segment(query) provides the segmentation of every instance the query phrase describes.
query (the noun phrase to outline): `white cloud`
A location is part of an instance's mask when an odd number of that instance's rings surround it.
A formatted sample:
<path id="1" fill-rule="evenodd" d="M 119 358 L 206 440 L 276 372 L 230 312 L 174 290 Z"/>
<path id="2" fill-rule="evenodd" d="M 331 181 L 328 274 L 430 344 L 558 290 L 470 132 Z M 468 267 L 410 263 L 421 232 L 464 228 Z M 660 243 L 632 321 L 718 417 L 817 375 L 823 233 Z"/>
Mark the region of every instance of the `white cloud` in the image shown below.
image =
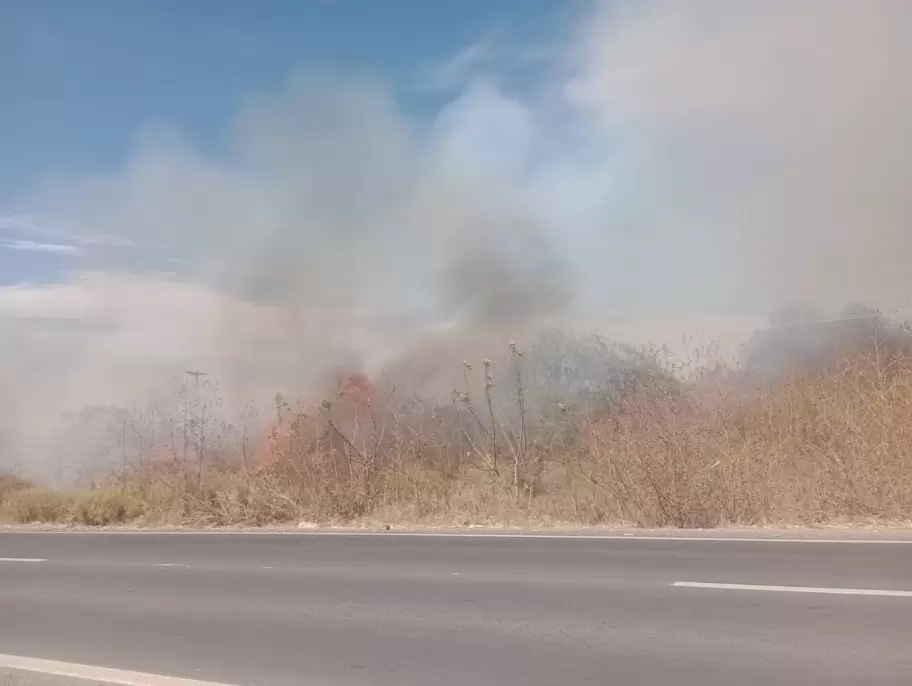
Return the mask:
<path id="1" fill-rule="evenodd" d="M 461 88 L 489 69 L 500 51 L 501 36 L 495 32 L 490 32 L 477 41 L 467 46 L 455 54 L 430 68 L 424 84 L 431 89 L 449 90 Z"/>
<path id="2" fill-rule="evenodd" d="M 24 252 L 42 252 L 75 257 L 84 255 L 84 251 L 79 247 L 72 245 L 39 242 L 19 239 L 15 240 L 4 240 L 0 239 L 0 249 L 10 250 Z"/>
<path id="3" fill-rule="evenodd" d="M 22 240 L 23 244 L 39 243 L 53 246 L 62 245 L 82 251 L 86 247 L 140 248 L 153 246 L 147 243 L 137 243 L 121 237 L 94 232 L 83 228 L 64 228 L 69 225 L 66 220 L 50 219 L 33 214 L 12 214 L 10 215 L 0 215 L 0 230 L 42 239 L 38 241 Z M 52 239 L 58 243 L 50 243 Z"/>

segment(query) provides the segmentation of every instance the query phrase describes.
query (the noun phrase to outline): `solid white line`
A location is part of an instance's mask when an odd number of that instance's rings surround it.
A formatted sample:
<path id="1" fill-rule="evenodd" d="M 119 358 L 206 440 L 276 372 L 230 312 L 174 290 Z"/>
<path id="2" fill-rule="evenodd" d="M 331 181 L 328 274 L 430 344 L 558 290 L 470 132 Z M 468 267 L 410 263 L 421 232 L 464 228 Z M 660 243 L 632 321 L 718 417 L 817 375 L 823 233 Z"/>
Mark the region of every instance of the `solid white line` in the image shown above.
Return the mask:
<path id="1" fill-rule="evenodd" d="M 43 558 L 0 558 L 0 562 L 9 562 L 32 563 L 37 563 L 44 562 L 47 560 Z"/>
<path id="2" fill-rule="evenodd" d="M 678 581 L 671 585 L 678 587 L 723 590 L 777 592 L 822 594 L 868 596 L 901 597 L 912 598 L 912 591 L 881 590 L 873 589 L 858 589 L 811 587 L 766 585 L 738 584 L 691 582 Z"/>
<path id="3" fill-rule="evenodd" d="M 912 545 L 912 539 L 903 540 L 877 539 L 818 539 L 739 537 L 705 536 L 673 536 L 626 534 L 622 535 L 597 535 L 497 533 L 433 532 L 327 532 L 313 531 L 311 532 L 275 532 L 303 536 L 355 536 L 400 537 L 502 539 L 547 539 L 596 541 L 601 540 L 702 542 L 775 543 L 885 544 L 897 544 Z"/>
<path id="4" fill-rule="evenodd" d="M 330 530 L 292 531 L 251 531 L 247 530 L 237 531 L 158 531 L 152 530 L 130 531 L 81 531 L 33 531 L 9 532 L 10 535 L 114 535 L 137 536 L 278 536 L 321 537 L 390 537 L 502 539 L 543 539 L 603 541 L 619 540 L 693 542 L 821 544 L 858 545 L 912 545 L 912 538 L 902 539 L 886 539 L 790 538 L 739 536 L 695 536 L 650 534 L 596 534 L 494 533 L 456 531 L 452 532 L 400 531 L 334 531 Z"/>
<path id="5" fill-rule="evenodd" d="M 232 686 L 225 684 L 114 669 L 80 664 L 0 654 L 0 668 L 24 671 L 124 686 Z"/>

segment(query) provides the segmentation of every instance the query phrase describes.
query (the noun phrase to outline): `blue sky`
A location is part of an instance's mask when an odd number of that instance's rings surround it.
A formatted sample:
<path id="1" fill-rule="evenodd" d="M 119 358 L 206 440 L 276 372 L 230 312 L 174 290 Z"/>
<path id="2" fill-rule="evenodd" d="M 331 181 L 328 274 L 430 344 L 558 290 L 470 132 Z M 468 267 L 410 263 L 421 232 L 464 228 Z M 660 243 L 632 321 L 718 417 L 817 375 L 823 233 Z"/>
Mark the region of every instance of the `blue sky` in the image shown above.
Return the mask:
<path id="1" fill-rule="evenodd" d="M 460 84 L 459 68 L 472 62 L 498 70 L 499 79 L 518 89 L 533 82 L 542 64 L 529 49 L 526 60 L 503 58 L 533 45 L 542 53 L 564 37 L 587 3 L 544 0 L 463 0 L 378 2 L 374 0 L 273 0 L 257 3 L 214 0 L 180 2 L 93 0 L 0 0 L 0 92 L 7 104 L 0 109 L 0 215 L 0 275 L 0 283 L 53 280 L 62 270 L 91 266 L 92 251 L 57 250 L 54 236 L 45 237 L 49 249 L 31 249 L 21 228 L 30 222 L 29 194 L 51 179 L 112 172 L 126 163 L 141 128 L 162 122 L 180 132 L 200 153 L 216 157 L 225 152 L 225 132 L 243 99 L 280 90 L 294 71 L 303 67 L 324 73 L 369 73 L 392 88 L 399 106 L 417 120 L 431 120 Z"/>
<path id="2" fill-rule="evenodd" d="M 266 2 L 195 0 L 185 2 L 78 0 L 0 1 L 0 88 L 8 105 L 0 109 L 0 147 L 4 152 L 0 173 L 0 199 L 9 199 L 43 176 L 61 172 L 111 168 L 122 163 L 139 126 L 158 119 L 172 123 L 203 149 L 217 150 L 227 121 L 245 95 L 279 89 L 294 69 L 304 66 L 330 71 L 365 71 L 379 73 L 397 90 L 402 102 L 417 113 L 432 111 L 440 102 L 439 94 L 421 87 L 426 72 L 473 44 L 495 34 L 516 45 L 542 44 L 558 38 L 573 4 L 541 0 L 443 0 L 435 3 L 422 0 L 270 0 Z"/>

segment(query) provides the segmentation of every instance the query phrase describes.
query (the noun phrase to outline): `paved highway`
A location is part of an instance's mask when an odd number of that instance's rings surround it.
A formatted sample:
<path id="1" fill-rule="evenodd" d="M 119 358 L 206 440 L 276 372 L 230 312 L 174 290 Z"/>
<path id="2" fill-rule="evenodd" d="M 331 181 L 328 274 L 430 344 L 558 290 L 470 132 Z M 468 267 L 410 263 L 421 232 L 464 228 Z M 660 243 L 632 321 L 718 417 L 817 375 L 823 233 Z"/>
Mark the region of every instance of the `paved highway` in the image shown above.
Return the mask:
<path id="1" fill-rule="evenodd" d="M 61 674 L 138 686 L 193 683 L 153 679 L 148 673 L 223 684 L 275 686 L 427 686 L 583 684 L 728 686 L 912 684 L 912 542 L 858 543 L 677 539 L 301 534 L 58 534 L 4 533 L 0 539 L 0 684 L 70 684 Z"/>

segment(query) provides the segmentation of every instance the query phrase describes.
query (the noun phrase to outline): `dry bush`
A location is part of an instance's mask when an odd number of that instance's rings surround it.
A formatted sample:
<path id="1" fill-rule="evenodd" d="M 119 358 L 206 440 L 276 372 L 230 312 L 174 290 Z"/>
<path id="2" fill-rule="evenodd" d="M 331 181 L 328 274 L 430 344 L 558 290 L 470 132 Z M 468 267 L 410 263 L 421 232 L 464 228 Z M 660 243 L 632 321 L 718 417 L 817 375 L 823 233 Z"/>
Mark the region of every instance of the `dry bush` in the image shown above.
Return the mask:
<path id="1" fill-rule="evenodd" d="M 120 419 L 121 461 L 115 476 L 94 491 L 66 494 L 15 487 L 0 515 L 17 522 L 56 521 L 95 525 L 132 522 L 207 525 L 265 525 L 303 520 L 334 523 L 381 522 L 390 524 L 528 526 L 607 523 L 646 526 L 709 527 L 731 524 L 812 523 L 850 520 L 906 520 L 912 518 L 912 350 L 900 344 L 855 346 L 853 354 L 761 386 L 752 375 L 718 364 L 711 348 L 684 365 L 670 365 L 660 350 L 633 351 L 592 337 L 578 339 L 554 332 L 524 353 L 512 344 L 500 359 L 465 365 L 465 383 L 444 401 L 412 396 L 364 379 L 346 385 L 316 408 L 290 406 L 277 396 L 274 428 L 258 449 L 249 445 L 254 433 L 213 417 L 196 422 L 189 446 L 171 415 L 160 415 L 155 431 Z M 139 453 L 130 460 L 123 435 L 150 436 L 135 442 Z"/>
<path id="2" fill-rule="evenodd" d="M 16 492 L 0 506 L 0 519 L 20 524 L 43 523 L 56 523 L 92 526 L 102 526 L 132 523 L 142 519 L 147 504 L 139 494 L 114 490 L 93 491 L 72 493 L 35 489 L 24 489 Z"/>
<path id="3" fill-rule="evenodd" d="M 698 392 L 699 385 L 651 385 L 631 393 L 588 429 L 589 454 L 578 467 L 601 490 L 616 516 L 643 525 L 699 527 L 739 524 L 834 521 L 844 519 L 907 519 L 912 517 L 912 462 L 910 432 L 912 428 L 912 352 L 898 351 L 887 360 L 875 351 L 848 358 L 831 367 L 799 375 L 773 387 L 744 391 L 729 378 L 713 400 Z"/>
<path id="4" fill-rule="evenodd" d="M 912 517 L 912 434 L 912 351 L 901 350 L 886 357 L 877 349 L 851 358 L 820 372 L 796 376 L 774 392 L 759 393 L 756 402 L 741 417 L 742 429 L 757 461 L 770 462 L 755 453 L 765 450 L 774 455 L 782 483 L 777 498 L 770 500 L 770 516 L 780 519 L 822 520 L 841 518 L 878 518 L 899 519 Z"/>
<path id="5" fill-rule="evenodd" d="M 141 494 L 114 490 L 102 490 L 80 495 L 74 498 L 70 516 L 73 523 L 90 526 L 103 526 L 129 523 L 141 520 L 145 512 L 146 503 Z"/>
<path id="6" fill-rule="evenodd" d="M 0 504 L 4 503 L 7 499 L 17 492 L 31 488 L 32 484 L 26 480 L 12 473 L 0 471 Z"/>
<path id="7" fill-rule="evenodd" d="M 69 522 L 73 499 L 71 494 L 37 489 L 27 489 L 16 492 L 0 507 L 0 519 L 17 523 L 32 523 Z"/>

